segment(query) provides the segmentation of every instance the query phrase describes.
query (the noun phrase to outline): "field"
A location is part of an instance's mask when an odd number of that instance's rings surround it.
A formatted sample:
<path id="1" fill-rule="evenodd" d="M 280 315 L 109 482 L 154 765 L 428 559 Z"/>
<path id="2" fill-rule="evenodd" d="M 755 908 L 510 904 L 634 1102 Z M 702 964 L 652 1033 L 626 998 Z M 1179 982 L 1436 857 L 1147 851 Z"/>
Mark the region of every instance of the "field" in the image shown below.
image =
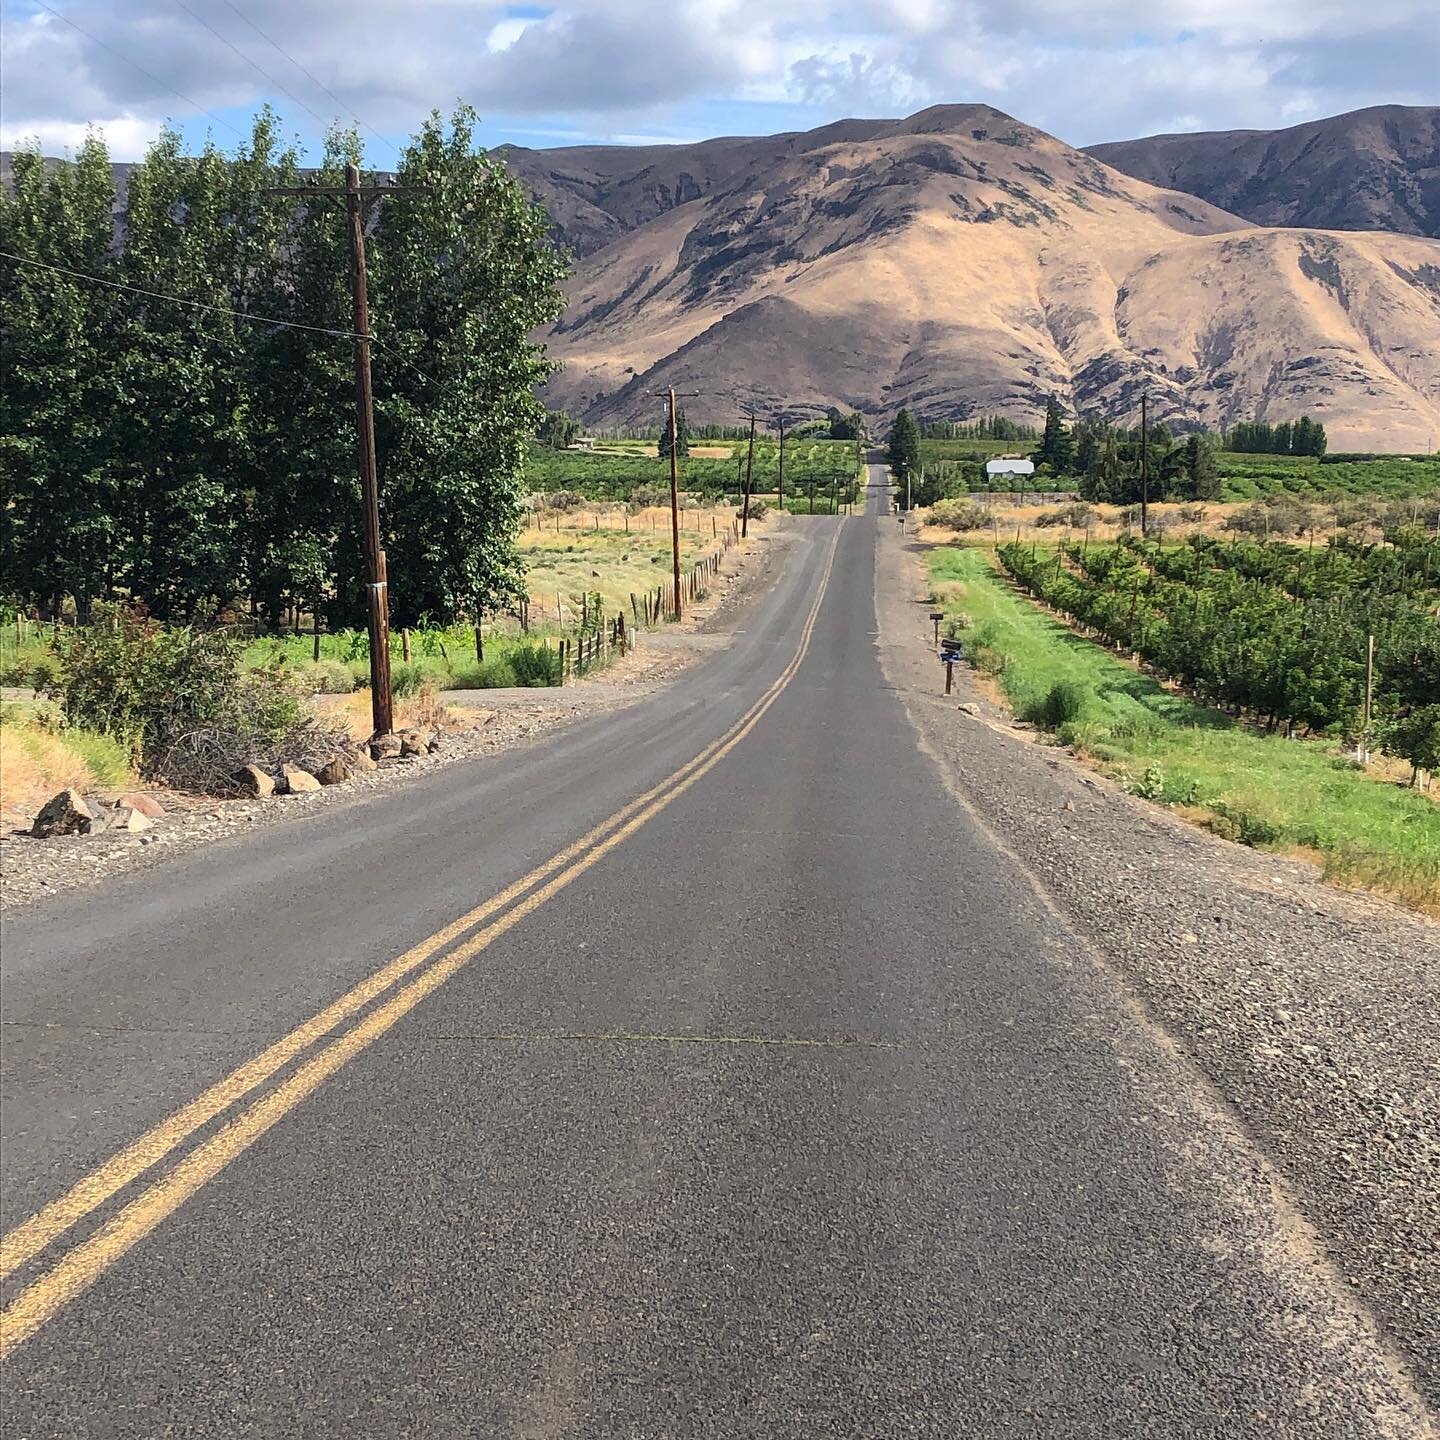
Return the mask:
<path id="1" fill-rule="evenodd" d="M 966 641 L 971 663 L 994 680 L 1017 715 L 1052 731 L 1140 796 L 1170 806 L 1226 837 L 1262 848 L 1311 855 L 1335 883 L 1370 888 L 1430 914 L 1440 915 L 1440 807 L 1423 793 L 1379 779 L 1342 754 L 1331 738 L 1285 739 L 1171 689 L 1027 600 L 999 572 L 983 549 L 947 547 L 929 554 L 934 598 Z"/>
<path id="2" fill-rule="evenodd" d="M 403 634 L 391 632 L 393 674 L 397 695 L 413 695 L 428 681 L 441 688 L 484 688 L 546 682 L 544 668 L 532 662 L 536 645 L 555 648 L 562 637 L 573 637 L 583 617 L 593 616 L 596 595 L 607 620 L 624 611 L 629 626 L 635 623 L 630 597 L 662 586 L 668 598 L 673 583 L 669 508 L 633 511 L 622 505 L 598 504 L 572 511 L 534 511 L 520 537 L 530 599 L 528 632 L 513 615 L 491 617 L 484 625 L 484 660 L 477 657 L 473 625 L 416 627 L 411 633 L 411 658 L 405 661 Z M 343 694 L 369 683 L 369 644 L 364 630 L 320 635 L 318 659 L 314 635 L 301 631 L 256 638 L 247 651 L 248 665 L 280 665 L 294 674 L 301 688 L 318 693 Z M 22 644 L 13 616 L 0 630 L 0 684 L 43 689 L 59 681 L 59 664 L 49 642 L 50 630 L 26 622 Z M 733 508 L 687 505 L 681 516 L 681 561 L 684 572 L 719 546 L 734 517 Z"/>
<path id="3" fill-rule="evenodd" d="M 1334 456 L 1319 457 L 1240 453 L 1222 450 L 1215 453 L 1221 480 L 1221 501 L 1234 503 L 1286 496 L 1309 502 L 1340 502 L 1348 500 L 1399 500 L 1440 494 L 1440 455 Z M 1032 440 L 995 441 L 921 439 L 921 462 L 928 475 L 938 470 L 950 493 L 962 493 L 967 489 L 1074 491 L 1079 485 L 1073 477 L 1061 475 L 1038 478 L 983 480 L 976 470 L 976 463 L 997 455 L 1031 455 L 1039 442 Z"/>
<path id="4" fill-rule="evenodd" d="M 606 443 L 605 449 L 553 451 L 534 445 L 527 454 L 525 480 L 534 495 L 567 491 L 594 500 L 628 501 L 637 490 L 642 501 L 658 500 L 662 492 L 668 493 L 669 464 L 659 458 L 654 445 L 639 441 Z M 744 442 L 693 442 L 691 454 L 680 459 L 680 487 L 684 492 L 712 497 L 737 497 L 742 491 L 747 447 Z M 856 475 L 861 463 L 853 442 L 804 439 L 788 441 L 785 448 L 785 487 L 787 492 L 804 491 L 813 480 L 823 488 L 832 474 Z M 756 494 L 774 494 L 778 469 L 779 448 L 776 438 L 756 437 L 751 487 Z"/>

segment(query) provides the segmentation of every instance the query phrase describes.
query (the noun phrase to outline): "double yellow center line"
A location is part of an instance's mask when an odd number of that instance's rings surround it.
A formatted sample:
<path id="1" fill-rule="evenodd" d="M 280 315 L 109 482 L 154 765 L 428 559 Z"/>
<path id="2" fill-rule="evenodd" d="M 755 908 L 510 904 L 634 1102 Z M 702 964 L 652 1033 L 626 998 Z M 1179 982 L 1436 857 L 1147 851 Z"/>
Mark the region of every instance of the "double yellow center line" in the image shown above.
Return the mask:
<path id="1" fill-rule="evenodd" d="M 806 655 L 833 565 L 839 534 L 838 527 L 796 652 L 778 678 L 737 722 L 687 763 L 518 881 L 397 957 L 96 1168 L 63 1194 L 0 1239 L 0 1279 L 9 1277 L 188 1139 L 406 978 L 411 979 L 142 1190 L 109 1221 L 72 1248 L 16 1296 L 0 1315 L 0 1360 L 9 1355 L 279 1121 L 485 949 L 610 853 L 714 768 L 751 732 L 793 678 Z"/>

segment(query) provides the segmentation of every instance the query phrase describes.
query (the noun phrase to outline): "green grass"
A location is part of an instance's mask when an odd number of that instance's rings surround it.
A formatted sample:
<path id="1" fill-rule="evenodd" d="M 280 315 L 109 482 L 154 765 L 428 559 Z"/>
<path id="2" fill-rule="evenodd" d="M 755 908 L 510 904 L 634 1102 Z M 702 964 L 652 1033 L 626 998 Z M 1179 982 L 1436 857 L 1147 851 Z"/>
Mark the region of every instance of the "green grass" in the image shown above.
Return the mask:
<path id="1" fill-rule="evenodd" d="M 1379 891 L 1427 913 L 1440 915 L 1440 807 L 1420 793 L 1375 779 L 1321 741 L 1291 741 L 1258 733 L 1170 691 L 1053 618 L 1008 586 L 980 549 L 947 548 L 931 552 L 930 566 L 936 601 L 962 627 L 972 664 L 994 676 L 1017 715 L 1058 730 L 1058 735 L 1145 798 L 1202 813 L 1215 832 L 1258 848 L 1317 852 L 1329 880 Z"/>

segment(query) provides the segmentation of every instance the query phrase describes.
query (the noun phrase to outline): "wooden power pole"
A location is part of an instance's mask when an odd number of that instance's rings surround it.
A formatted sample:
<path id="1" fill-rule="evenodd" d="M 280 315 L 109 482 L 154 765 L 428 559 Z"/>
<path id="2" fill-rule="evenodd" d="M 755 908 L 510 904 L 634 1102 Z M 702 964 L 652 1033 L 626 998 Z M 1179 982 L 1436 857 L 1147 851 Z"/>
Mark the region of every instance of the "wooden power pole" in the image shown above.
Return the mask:
<path id="1" fill-rule="evenodd" d="M 673 604 L 675 619 L 679 619 L 682 613 L 682 593 L 678 496 L 678 448 L 677 393 L 672 385 L 664 392 L 655 392 L 668 401 L 669 477 L 672 530 Z M 687 398 L 696 396 L 700 392 L 683 392 Z"/>
<path id="2" fill-rule="evenodd" d="M 364 240 L 364 214 L 358 167 L 350 163 L 346 168 L 346 198 L 351 244 L 352 284 L 354 318 L 358 457 L 362 497 L 364 546 L 367 569 L 368 620 L 373 724 L 375 735 L 386 735 L 394 729 L 389 644 L 388 581 L 386 558 L 381 539 L 375 446 L 370 338 Z"/>
<path id="3" fill-rule="evenodd" d="M 779 438 L 777 464 L 777 508 L 783 511 L 784 505 L 783 478 L 784 445 L 785 441 L 785 423 L 783 417 L 777 422 L 778 434 Z"/>
<path id="4" fill-rule="evenodd" d="M 365 242 L 365 201 L 389 194 L 424 193 L 427 186 L 361 186 L 359 169 L 354 163 L 346 165 L 344 190 L 314 186 L 268 188 L 261 193 L 307 197 L 343 197 L 346 206 L 350 242 L 356 400 L 357 453 L 362 505 L 362 538 L 367 574 L 368 626 L 373 730 L 378 737 L 393 730 L 393 705 L 389 645 L 388 574 L 380 524 L 371 367 L 372 339 L 369 326 Z"/>
<path id="5" fill-rule="evenodd" d="M 1148 392 L 1142 392 L 1141 411 L 1141 519 L 1142 537 L 1148 537 L 1148 419 Z"/>
<path id="6" fill-rule="evenodd" d="M 748 522 L 752 485 L 754 449 L 756 426 L 756 415 L 752 412 L 749 416 L 749 433 L 742 503 L 741 526 L 741 539 L 748 537 Z"/>

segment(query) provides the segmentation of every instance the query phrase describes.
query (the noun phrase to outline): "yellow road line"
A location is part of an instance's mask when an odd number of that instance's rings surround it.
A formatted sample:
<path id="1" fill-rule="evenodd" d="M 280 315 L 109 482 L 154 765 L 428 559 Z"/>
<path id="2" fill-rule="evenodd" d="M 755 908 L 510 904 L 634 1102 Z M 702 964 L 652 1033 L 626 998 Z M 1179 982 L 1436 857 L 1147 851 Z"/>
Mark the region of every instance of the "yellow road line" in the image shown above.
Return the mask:
<path id="1" fill-rule="evenodd" d="M 728 731 L 676 772 L 527 876 L 394 961 L 106 1163 L 5 1238 L 6 1253 L 30 1257 L 216 1115 L 443 946 L 551 873 L 555 876 L 453 950 L 306 1062 L 282 1083 L 200 1145 L 17 1296 L 0 1317 L 0 1359 L 6 1357 L 258 1138 L 484 949 L 584 873 L 712 770 L 749 734 L 792 679 L 807 651 L 834 561 L 838 529 L 794 658 L 756 704 Z"/>

